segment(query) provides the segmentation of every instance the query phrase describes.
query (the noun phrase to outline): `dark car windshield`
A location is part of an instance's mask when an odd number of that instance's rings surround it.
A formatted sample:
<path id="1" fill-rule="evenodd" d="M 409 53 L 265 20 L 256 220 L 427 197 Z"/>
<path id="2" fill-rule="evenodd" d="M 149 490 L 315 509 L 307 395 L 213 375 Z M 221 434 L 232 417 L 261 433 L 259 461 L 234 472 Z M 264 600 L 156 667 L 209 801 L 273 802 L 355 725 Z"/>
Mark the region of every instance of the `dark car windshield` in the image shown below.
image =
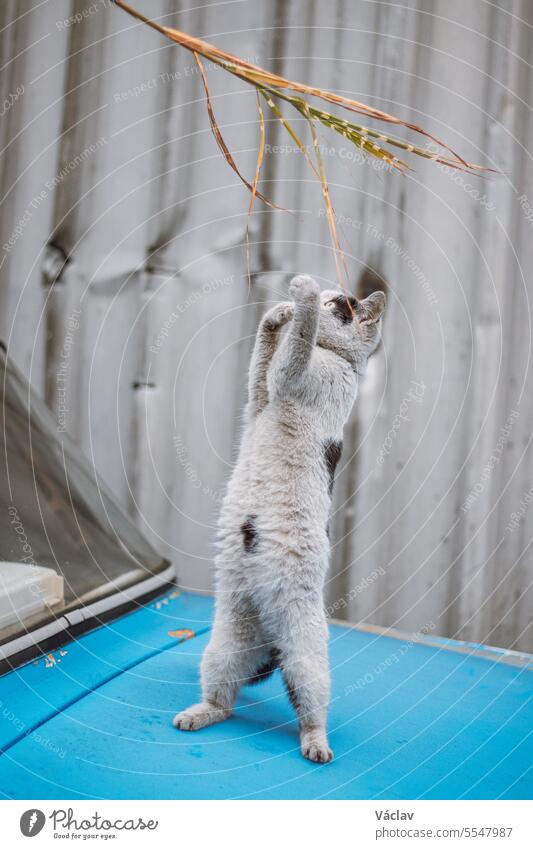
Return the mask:
<path id="1" fill-rule="evenodd" d="M 155 551 L 120 508 L 76 445 L 63 433 L 59 433 L 55 419 L 42 400 L 36 396 L 18 370 L 13 366 L 2 347 L 0 354 L 0 647 L 32 629 L 63 614 L 120 591 L 167 569 L 169 564 Z"/>

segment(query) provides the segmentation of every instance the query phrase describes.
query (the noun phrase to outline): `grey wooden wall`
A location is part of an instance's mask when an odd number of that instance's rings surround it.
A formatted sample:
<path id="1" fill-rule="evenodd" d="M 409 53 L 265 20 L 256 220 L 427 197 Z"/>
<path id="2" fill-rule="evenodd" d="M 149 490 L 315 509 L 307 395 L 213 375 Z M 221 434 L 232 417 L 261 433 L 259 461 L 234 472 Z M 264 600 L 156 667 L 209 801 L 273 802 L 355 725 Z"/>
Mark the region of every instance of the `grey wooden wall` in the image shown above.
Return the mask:
<path id="1" fill-rule="evenodd" d="M 183 5 L 182 0 L 137 0 L 143 11 L 289 76 L 328 87 L 420 122 L 468 157 L 502 171 L 501 177 L 477 181 L 416 160 L 412 174 L 402 178 L 377 169 L 323 131 L 324 155 L 354 288 L 388 287 L 389 303 L 382 348 L 372 361 L 347 433 L 335 501 L 334 542 L 328 604 L 331 615 L 533 651 L 531 576 L 532 480 L 531 281 L 533 268 L 532 87 L 533 4 L 527 1 L 407 0 L 401 4 L 374 0 L 220 0 Z M 210 589 L 213 527 L 238 442 L 247 362 L 259 317 L 266 304 L 283 298 L 292 272 L 311 271 L 325 286 L 334 284 L 334 267 L 319 188 L 279 127 L 269 124 L 264 191 L 292 213 L 272 212 L 257 204 L 251 223 L 252 286 L 247 285 L 243 240 L 249 196 L 223 160 L 210 133 L 201 84 L 190 55 L 101 0 L 4 0 L 0 7 L 2 116 L 1 120 L 0 331 L 13 357 L 56 413 L 59 428 L 71 433 L 146 535 L 177 564 L 183 586 Z M 227 141 L 244 172 L 253 175 L 258 134 L 254 93 L 216 69 L 209 70 L 214 106 Z"/>

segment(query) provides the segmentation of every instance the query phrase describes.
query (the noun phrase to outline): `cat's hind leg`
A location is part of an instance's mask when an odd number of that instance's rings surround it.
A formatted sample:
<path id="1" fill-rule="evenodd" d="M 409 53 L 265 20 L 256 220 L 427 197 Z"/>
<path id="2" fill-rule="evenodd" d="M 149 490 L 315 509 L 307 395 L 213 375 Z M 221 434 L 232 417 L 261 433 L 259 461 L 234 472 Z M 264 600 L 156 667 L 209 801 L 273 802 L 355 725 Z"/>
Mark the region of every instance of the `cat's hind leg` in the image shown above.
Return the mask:
<path id="1" fill-rule="evenodd" d="M 327 652 L 327 626 L 321 598 L 314 600 L 310 599 L 294 601 L 288 606 L 282 625 L 283 640 L 280 646 L 280 663 L 288 693 L 299 719 L 301 752 L 305 758 L 318 763 L 325 763 L 332 760 L 333 754 L 329 747 L 326 728 L 326 719 L 330 688 L 329 672 Z"/>
<path id="2" fill-rule="evenodd" d="M 241 686 L 254 678 L 269 656 L 270 647 L 264 645 L 263 638 L 259 629 L 255 612 L 245 599 L 235 594 L 231 594 L 218 607 L 213 627 L 211 639 L 204 653 L 201 665 L 202 701 L 177 714 L 173 720 L 173 725 L 180 730 L 193 731 L 225 720 L 231 715 L 237 694 Z"/>
<path id="3" fill-rule="evenodd" d="M 224 710 L 216 707 L 206 702 L 203 702 L 192 705 L 174 716 L 173 723 L 174 727 L 180 730 L 187 731 L 194 731 L 225 720 L 230 716 L 232 710 Z"/>

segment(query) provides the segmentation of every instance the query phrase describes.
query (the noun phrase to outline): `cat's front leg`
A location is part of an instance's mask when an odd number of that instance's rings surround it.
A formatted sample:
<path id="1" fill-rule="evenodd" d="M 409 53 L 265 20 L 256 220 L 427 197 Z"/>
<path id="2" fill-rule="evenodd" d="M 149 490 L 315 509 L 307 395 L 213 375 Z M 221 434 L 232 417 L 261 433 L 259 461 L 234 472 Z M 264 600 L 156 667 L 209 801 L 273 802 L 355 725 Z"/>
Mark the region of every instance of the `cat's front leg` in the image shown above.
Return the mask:
<path id="1" fill-rule="evenodd" d="M 315 346 L 319 320 L 320 304 L 320 290 L 318 284 L 310 276 L 298 275 L 290 282 L 289 293 L 294 299 L 294 315 L 288 332 L 273 363 L 274 369 L 272 375 L 273 384 L 281 396 L 290 396 L 301 391 L 302 384 L 308 376 Z"/>
<path id="2" fill-rule="evenodd" d="M 282 302 L 271 308 L 264 316 L 259 327 L 249 369 L 249 393 L 248 415 L 252 418 L 260 413 L 268 403 L 267 372 L 273 355 L 277 347 L 280 330 L 292 318 L 294 310 L 294 304 L 290 302 Z"/>

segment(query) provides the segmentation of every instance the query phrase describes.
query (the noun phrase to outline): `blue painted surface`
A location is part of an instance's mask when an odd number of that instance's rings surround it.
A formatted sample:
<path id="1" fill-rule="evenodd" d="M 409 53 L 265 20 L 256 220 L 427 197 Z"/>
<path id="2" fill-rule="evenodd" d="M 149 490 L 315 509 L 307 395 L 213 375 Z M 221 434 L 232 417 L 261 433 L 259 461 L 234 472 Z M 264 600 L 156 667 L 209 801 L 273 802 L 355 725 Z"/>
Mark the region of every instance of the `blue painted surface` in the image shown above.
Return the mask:
<path id="1" fill-rule="evenodd" d="M 56 651 L 16 670 L 0 679 L 0 750 L 3 750 L 66 707 L 131 666 L 135 665 L 153 654 L 175 645 L 177 639 L 169 636 L 169 630 L 186 627 L 200 634 L 211 624 L 211 607 L 203 597 L 190 594 L 166 593 L 162 598 L 135 612 L 127 615 L 65 646 L 62 651 Z"/>
<path id="2" fill-rule="evenodd" d="M 7 748 L 0 760 L 0 788 L 7 797 L 20 798 L 531 798 L 533 787 L 533 674 L 524 667 L 513 666 L 436 646 L 421 645 L 338 626 L 331 627 L 330 658 L 334 683 L 329 725 L 335 760 L 329 765 L 311 765 L 299 755 L 296 721 L 278 673 L 260 686 L 243 688 L 235 715 L 225 723 L 194 733 L 177 732 L 171 725 L 172 714 L 199 698 L 198 666 L 209 635 L 205 630 L 213 612 L 211 599 L 184 595 L 128 616 L 77 641 L 56 666 L 30 665 L 0 680 L 1 711 L 10 710 L 26 724 L 22 733 L 3 715 L 0 726 Z M 192 628 L 199 635 L 181 644 L 167 632 L 177 628 Z"/>

